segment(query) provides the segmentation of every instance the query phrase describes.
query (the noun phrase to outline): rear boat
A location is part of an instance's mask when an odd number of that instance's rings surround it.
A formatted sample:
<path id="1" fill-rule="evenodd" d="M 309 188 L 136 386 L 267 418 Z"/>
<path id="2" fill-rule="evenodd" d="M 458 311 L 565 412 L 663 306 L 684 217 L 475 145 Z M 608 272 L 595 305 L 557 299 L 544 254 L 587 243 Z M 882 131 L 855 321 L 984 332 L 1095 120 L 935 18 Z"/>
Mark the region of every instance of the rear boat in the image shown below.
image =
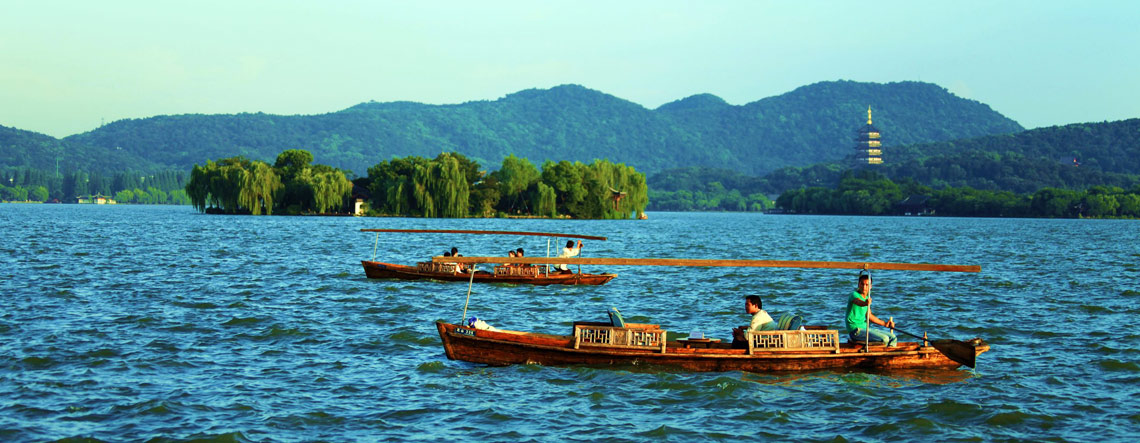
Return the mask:
<path id="1" fill-rule="evenodd" d="M 527 265 L 523 266 L 514 264 L 493 266 L 491 271 L 481 271 L 467 272 L 460 270 L 453 258 L 457 259 L 462 257 L 433 257 L 434 261 L 420 262 L 413 266 L 376 261 L 376 247 L 378 246 L 380 233 L 468 234 L 489 235 L 545 236 L 555 238 L 572 238 L 605 241 L 607 237 L 552 233 L 508 231 L 456 230 L 370 229 L 361 229 L 362 232 L 376 232 L 376 245 L 374 249 L 373 260 L 361 260 L 367 278 L 385 279 L 456 281 L 467 281 L 473 283 L 495 283 L 541 285 L 602 285 L 616 278 L 618 274 L 610 273 L 589 274 L 581 272 L 580 265 L 577 272 L 552 272 L 545 266 Z M 513 257 L 498 257 L 491 261 L 485 261 L 481 263 L 515 262 Z M 548 240 L 548 255 L 550 249 Z"/>
<path id="2" fill-rule="evenodd" d="M 417 266 L 411 266 L 373 261 L 361 261 L 368 278 L 382 279 L 391 278 L 409 280 L 418 280 L 427 279 L 445 281 L 467 281 L 472 280 L 476 283 L 496 283 L 542 285 L 603 285 L 618 276 L 612 273 L 593 274 L 585 273 L 549 273 L 538 267 L 524 268 L 501 266 L 495 268 L 495 272 L 477 271 L 473 274 L 457 272 L 454 265 L 435 268 L 431 267 L 431 262 L 418 263 Z"/>
<path id="3" fill-rule="evenodd" d="M 656 324 L 623 323 L 619 317 L 613 323 L 575 322 L 569 335 L 490 329 L 437 321 L 436 325 L 448 359 L 498 366 L 516 364 L 620 366 L 627 365 L 652 365 L 700 372 L 719 371 L 775 372 L 835 369 L 874 370 L 912 369 L 953 369 L 965 365 L 972 367 L 977 356 L 989 350 L 990 346 L 979 338 L 967 341 L 945 340 L 902 342 L 892 347 L 840 342 L 840 331 L 811 326 L 803 330 L 754 331 L 748 334 L 746 348 L 735 349 L 731 344 L 712 340 L 668 340 L 666 331 Z M 927 271 L 980 272 L 979 266 L 929 264 L 735 260 L 671 259 L 525 258 L 524 263 L 543 263 L 680 266 L 774 267 L 917 270 Z M 460 257 L 453 260 L 464 263 L 487 263 L 495 257 Z M 435 257 L 439 261 L 453 258 Z M 465 303 L 463 315 L 468 315 Z"/>

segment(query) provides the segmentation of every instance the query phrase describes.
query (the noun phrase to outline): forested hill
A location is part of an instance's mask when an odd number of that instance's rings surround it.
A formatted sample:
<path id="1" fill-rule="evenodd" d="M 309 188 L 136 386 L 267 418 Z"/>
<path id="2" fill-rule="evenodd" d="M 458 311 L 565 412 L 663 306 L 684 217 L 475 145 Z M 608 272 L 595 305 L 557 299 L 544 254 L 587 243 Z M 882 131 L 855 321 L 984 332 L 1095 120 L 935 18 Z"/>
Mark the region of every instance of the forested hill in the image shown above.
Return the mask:
<path id="1" fill-rule="evenodd" d="M 208 159 L 239 155 L 270 162 L 282 149 L 308 149 L 321 162 L 363 175 L 369 166 L 393 157 L 413 155 L 429 157 L 453 150 L 492 168 L 510 153 L 538 164 L 546 160 L 592 161 L 595 157 L 627 164 L 648 173 L 681 166 L 702 165 L 758 175 L 783 167 L 839 160 L 851 152 L 854 131 L 865 123 L 867 105 L 874 109 L 874 124 L 883 132 L 886 146 L 948 140 L 1021 131 L 1022 127 L 983 104 L 957 97 L 934 84 L 911 82 L 880 84 L 841 81 L 812 84 L 782 95 L 735 107 L 707 93 L 667 104 L 655 110 L 578 85 L 520 91 L 497 100 L 448 105 L 429 105 L 407 102 L 365 103 L 334 113 L 305 116 L 285 116 L 262 114 L 162 116 L 118 121 L 64 140 L 77 148 L 88 146 L 133 154 L 165 167 L 187 169 Z"/>
<path id="2" fill-rule="evenodd" d="M 774 97 L 764 99 L 742 106 L 731 106 L 714 96 L 702 95 L 664 105 L 658 110 L 692 133 L 714 154 L 731 153 L 717 158 L 718 162 L 702 162 L 697 165 L 731 169 L 740 173 L 760 175 L 785 166 L 803 166 L 826 161 L 838 161 L 853 152 L 855 131 L 865 124 L 868 105 L 873 109 L 873 125 L 882 132 L 884 147 L 936 141 L 945 141 L 986 135 L 1015 133 L 1024 130 L 1020 125 L 996 112 L 987 105 L 958 97 L 933 84 L 917 82 L 904 82 L 884 84 L 840 81 L 817 83 Z"/>
<path id="3" fill-rule="evenodd" d="M 62 173 L 78 170 L 95 171 L 157 170 L 161 166 L 134 154 L 120 149 L 108 148 L 80 144 L 29 131 L 0 126 L 0 167 L 19 168 L 27 168 L 53 172 L 57 169 Z"/>

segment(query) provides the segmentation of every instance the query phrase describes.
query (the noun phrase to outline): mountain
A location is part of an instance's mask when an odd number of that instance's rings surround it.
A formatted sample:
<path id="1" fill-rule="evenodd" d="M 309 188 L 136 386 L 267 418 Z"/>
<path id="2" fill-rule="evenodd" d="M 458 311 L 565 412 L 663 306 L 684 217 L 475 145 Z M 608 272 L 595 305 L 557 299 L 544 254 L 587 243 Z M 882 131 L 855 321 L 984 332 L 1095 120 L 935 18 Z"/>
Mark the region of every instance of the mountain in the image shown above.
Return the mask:
<path id="1" fill-rule="evenodd" d="M 705 147 L 720 156 L 713 162 L 702 162 L 697 165 L 732 169 L 743 173 L 759 175 L 785 166 L 803 166 L 826 161 L 837 161 L 853 153 L 855 131 L 866 122 L 868 105 L 873 111 L 873 123 L 882 132 L 884 152 L 889 156 L 891 146 L 1021 132 L 1023 127 L 981 103 L 957 97 L 937 85 L 917 82 L 904 82 L 883 84 L 839 81 L 812 84 L 778 96 L 764 99 L 741 106 L 720 105 L 708 96 L 692 102 L 688 99 L 662 106 L 658 110 L 696 134 Z"/>
<path id="2" fill-rule="evenodd" d="M 142 159 L 161 168 L 189 169 L 193 164 L 236 155 L 272 162 L 280 151 L 297 148 L 311 151 L 318 162 L 366 175 L 367 168 L 389 158 L 413 155 L 433 157 L 444 151 L 457 151 L 493 170 L 511 153 L 540 165 L 545 160 L 589 161 L 598 158 L 624 163 L 647 173 L 683 166 L 705 166 L 758 175 L 780 168 L 840 160 L 851 152 L 854 131 L 865 123 L 867 105 L 874 110 L 874 123 L 883 133 L 886 146 L 941 141 L 1021 131 L 1020 125 L 978 102 L 957 97 L 937 85 L 915 82 L 881 84 L 838 81 L 817 83 L 777 96 L 738 106 L 709 94 L 696 95 L 651 109 L 577 84 L 520 91 L 493 101 L 480 101 L 451 105 L 429 105 L 409 102 L 363 103 L 341 111 L 321 115 L 287 116 L 264 114 L 180 115 L 121 120 L 59 141 L 65 156 L 74 156 L 95 167 L 114 167 L 114 163 Z M 41 157 L 43 152 L 20 144 L 18 157 Z"/>
<path id="3" fill-rule="evenodd" d="M 132 153 L 119 149 L 94 146 L 58 139 L 47 135 L 8 127 L 0 126 L 0 167 L 38 169 L 38 170 L 67 172 L 77 170 L 115 171 L 134 170 L 159 170 L 159 165 Z"/>

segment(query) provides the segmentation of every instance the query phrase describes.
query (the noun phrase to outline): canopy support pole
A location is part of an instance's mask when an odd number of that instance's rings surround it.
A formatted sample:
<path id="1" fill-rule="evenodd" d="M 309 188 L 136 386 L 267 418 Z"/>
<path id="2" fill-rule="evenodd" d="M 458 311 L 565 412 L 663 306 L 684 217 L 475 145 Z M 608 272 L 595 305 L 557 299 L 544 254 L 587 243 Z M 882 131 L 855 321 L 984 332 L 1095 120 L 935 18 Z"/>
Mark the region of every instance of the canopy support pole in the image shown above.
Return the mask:
<path id="1" fill-rule="evenodd" d="M 464 321 L 466 321 L 466 315 L 473 285 L 473 280 L 478 264 L 473 263 L 470 270 L 471 276 L 469 282 L 469 287 L 467 293 L 467 299 L 466 299 L 463 311 L 463 315 L 459 324 L 463 324 Z"/>
<path id="2" fill-rule="evenodd" d="M 372 260 L 376 262 L 376 256 L 378 244 L 379 232 L 377 232 L 375 237 L 375 241 L 373 255 Z"/>
<path id="3" fill-rule="evenodd" d="M 869 353 L 870 342 L 869 341 L 869 331 L 871 324 L 869 318 L 871 310 L 870 299 L 871 301 L 869 294 L 867 294 L 868 300 L 868 304 L 866 314 L 865 323 L 866 330 L 865 337 L 865 341 L 864 352 Z M 865 272 L 870 279 L 870 271 L 865 264 L 863 272 Z"/>

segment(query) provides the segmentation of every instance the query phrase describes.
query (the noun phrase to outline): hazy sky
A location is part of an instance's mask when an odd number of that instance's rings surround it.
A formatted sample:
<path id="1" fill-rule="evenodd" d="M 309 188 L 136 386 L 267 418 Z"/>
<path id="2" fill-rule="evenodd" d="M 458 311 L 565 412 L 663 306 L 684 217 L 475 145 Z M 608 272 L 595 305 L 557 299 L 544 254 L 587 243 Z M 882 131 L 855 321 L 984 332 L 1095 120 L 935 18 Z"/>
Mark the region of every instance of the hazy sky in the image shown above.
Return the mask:
<path id="1" fill-rule="evenodd" d="M 873 1 L 529 1 L 507 2 L 481 1 L 97 1 L 5 0 L 0 8 L 0 124 L 61 137 L 92 130 L 104 122 L 166 114 L 263 112 L 277 114 L 318 114 L 332 112 L 366 101 L 411 101 L 440 104 L 494 99 L 524 89 L 575 83 L 653 108 L 697 93 L 712 93 L 737 106 L 820 81 L 845 80 L 884 82 L 915 80 L 939 84 L 960 96 L 980 101 L 1029 128 L 1069 123 L 1140 118 L 1140 1 Z"/>

